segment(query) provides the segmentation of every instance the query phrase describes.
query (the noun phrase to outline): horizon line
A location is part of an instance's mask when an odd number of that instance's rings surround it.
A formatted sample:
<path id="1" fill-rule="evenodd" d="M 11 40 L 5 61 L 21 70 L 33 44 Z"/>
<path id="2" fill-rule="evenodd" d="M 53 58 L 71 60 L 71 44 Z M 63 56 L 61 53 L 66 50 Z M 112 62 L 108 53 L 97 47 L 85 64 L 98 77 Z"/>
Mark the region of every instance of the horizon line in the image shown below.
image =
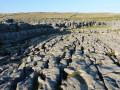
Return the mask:
<path id="1" fill-rule="evenodd" d="M 15 12 L 11 13 L 0 13 L 1 14 L 9 14 L 22 13 L 87 13 L 85 14 L 90 13 L 109 13 L 107 14 L 111 13 L 116 14 L 120 14 L 120 13 L 115 12 L 117 13 L 113 12 Z"/>

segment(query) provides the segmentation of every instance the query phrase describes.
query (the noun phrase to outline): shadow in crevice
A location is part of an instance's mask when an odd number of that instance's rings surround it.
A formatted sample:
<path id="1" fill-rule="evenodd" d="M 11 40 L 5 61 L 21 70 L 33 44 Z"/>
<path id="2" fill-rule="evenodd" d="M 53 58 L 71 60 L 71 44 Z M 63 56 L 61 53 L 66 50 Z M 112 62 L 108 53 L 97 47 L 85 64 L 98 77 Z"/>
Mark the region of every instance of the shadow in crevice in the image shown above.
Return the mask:
<path id="1" fill-rule="evenodd" d="M 12 31 L 10 30 L 2 32 L 2 34 L 0 31 L 0 39 L 1 37 L 0 44 L 0 55 L 3 56 L 7 56 L 8 54 L 10 55 L 12 51 L 5 50 L 7 49 L 5 48 L 16 47 L 18 46 L 20 50 L 18 50 L 19 54 L 21 51 L 20 52 L 21 48 L 25 49 L 30 46 L 33 46 L 34 47 L 40 43 L 48 40 L 59 36 L 62 35 L 68 34 L 72 32 L 68 31 L 60 31 L 61 28 L 59 27 L 55 28 L 57 27 L 54 27 L 50 24 L 41 24 L 33 25 L 26 23 L 21 23 L 27 25 L 23 27 L 27 27 L 26 28 L 20 29 L 20 26 L 17 25 L 16 28 L 16 30 Z M 30 41 L 36 39 L 34 38 L 39 37 L 38 39 L 40 40 L 37 42 L 34 41 L 34 43 L 31 42 L 30 44 Z M 9 40 L 4 40 L 3 37 L 6 36 L 6 38 L 9 38 Z M 22 47 L 22 45 L 24 45 L 25 43 L 25 48 Z M 28 26 L 30 28 L 27 28 Z M 43 38 L 40 37 L 43 36 Z M 12 21 L 11 23 L 13 23 Z M 49 35 L 49 39 L 48 37 Z"/>
<path id="2" fill-rule="evenodd" d="M 117 88 L 120 88 L 116 81 L 117 80 L 115 80 L 112 78 L 108 76 L 104 76 L 105 80 L 107 81 L 112 85 Z"/>
<path id="3" fill-rule="evenodd" d="M 78 64 L 78 67 L 77 68 L 78 68 L 78 70 L 81 68 L 82 70 L 84 70 L 87 74 L 91 75 L 95 81 L 96 83 L 97 84 L 101 86 L 104 87 L 104 83 L 101 83 L 101 81 L 104 82 L 100 74 L 100 72 L 98 70 L 95 64 L 93 64 L 93 62 L 90 60 L 91 63 L 88 64 L 88 61 L 85 60 L 78 60 L 76 62 Z M 87 78 L 83 76 L 83 77 L 81 76 L 85 80 L 85 82 L 83 81 L 83 83 L 86 83 L 87 86 L 89 82 L 87 81 Z M 99 79 L 97 80 L 97 76 L 99 76 Z M 95 69 L 93 69 L 93 66 Z M 82 79 L 80 79 L 80 82 Z M 79 67 L 79 66 L 81 66 Z M 95 69 L 96 69 L 96 70 Z M 97 70 L 97 71 L 96 71 Z M 86 80 L 85 79 L 86 79 Z"/>
<path id="4" fill-rule="evenodd" d="M 80 75 L 75 75 L 77 76 L 72 76 L 77 79 L 81 85 L 80 84 L 81 90 L 88 90 L 88 87 L 86 82 L 82 76 Z"/>
<path id="5" fill-rule="evenodd" d="M 19 77 L 15 76 L 17 77 L 9 77 L 12 78 L 7 81 L 8 82 L 7 85 L 8 83 L 7 87 L 11 90 L 16 90 L 17 88 L 17 84 L 22 81 L 23 81 L 27 78 L 28 78 L 30 74 L 34 72 L 30 67 L 28 71 L 27 70 L 25 67 L 23 69 L 19 71 L 20 73 Z M 26 71 L 27 71 L 27 72 L 26 73 Z"/>

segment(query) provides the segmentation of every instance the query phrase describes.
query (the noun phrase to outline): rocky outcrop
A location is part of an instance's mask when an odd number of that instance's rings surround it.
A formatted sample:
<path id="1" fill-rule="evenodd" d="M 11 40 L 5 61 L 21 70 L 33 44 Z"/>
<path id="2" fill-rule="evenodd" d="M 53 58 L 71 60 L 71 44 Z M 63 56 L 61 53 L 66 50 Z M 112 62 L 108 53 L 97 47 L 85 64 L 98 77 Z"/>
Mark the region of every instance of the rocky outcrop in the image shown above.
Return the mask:
<path id="1" fill-rule="evenodd" d="M 3 44 L 8 44 L 18 42 L 32 37 L 43 34 L 53 33 L 59 31 L 59 30 L 53 28 L 52 26 L 48 25 L 32 25 L 27 23 L 19 22 L 14 22 L 12 19 L 11 21 L 7 20 L 6 21 L 1 23 L 0 26 L 0 43 Z"/>
<path id="2" fill-rule="evenodd" d="M 81 29 L 77 28 L 79 29 L 75 29 L 69 33 L 67 31 L 55 33 L 38 35 L 35 37 L 27 39 L 23 42 L 18 43 L 14 45 L 7 47 L 2 47 L 0 53 L 1 51 L 0 58 L 0 89 L 15 90 L 19 90 L 23 89 L 28 90 L 60 90 L 58 89 L 69 90 L 73 89 L 76 90 L 111 90 L 119 90 L 120 88 L 120 79 L 119 81 L 120 73 L 120 36 L 118 32 L 120 32 L 119 30 L 110 30 L 109 28 L 93 29 Z M 22 29 L 17 33 L 19 33 L 23 31 L 28 31 L 32 32 L 33 29 L 29 30 L 22 30 Z M 12 31 L 8 33 L 16 33 L 16 31 Z M 52 26 L 55 31 L 56 26 L 54 27 Z M 14 22 L 11 20 L 7 22 Z"/>
<path id="3" fill-rule="evenodd" d="M 101 22 L 91 21 L 87 22 L 77 21 L 59 21 L 55 22 L 57 21 L 51 22 L 53 21 L 46 21 L 48 22 L 44 21 L 37 23 L 29 23 L 19 22 L 15 22 L 14 19 L 8 19 L 6 20 L 1 21 L 0 26 L 0 32 L 14 32 L 24 30 L 36 29 L 43 28 L 51 28 L 51 25 L 54 29 L 56 27 L 60 29 L 61 28 L 78 28 L 82 27 L 95 26 L 101 26 L 106 25 L 106 22 Z"/>
<path id="4" fill-rule="evenodd" d="M 38 35 L 51 33 L 58 32 L 61 28 L 61 30 L 65 30 L 67 28 L 72 28 L 70 29 L 77 28 L 92 26 L 98 26 L 107 25 L 103 22 L 93 22 L 95 21 L 87 22 L 78 22 L 72 21 L 56 22 L 43 22 L 35 24 L 30 24 L 22 22 L 16 22 L 12 19 L 8 19 L 3 21 L 0 23 L 0 44 L 8 44 L 17 42 L 33 37 Z"/>

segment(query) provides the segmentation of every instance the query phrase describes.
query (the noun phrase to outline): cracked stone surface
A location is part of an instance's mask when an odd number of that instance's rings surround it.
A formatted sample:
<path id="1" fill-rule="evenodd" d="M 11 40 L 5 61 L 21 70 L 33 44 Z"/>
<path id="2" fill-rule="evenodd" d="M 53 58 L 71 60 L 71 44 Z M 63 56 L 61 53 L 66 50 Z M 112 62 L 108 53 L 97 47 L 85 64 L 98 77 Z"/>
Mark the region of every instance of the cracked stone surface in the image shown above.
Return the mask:
<path id="1" fill-rule="evenodd" d="M 91 30 L 87 29 L 83 30 L 79 29 L 74 30 L 69 33 L 67 31 L 61 32 L 52 33 L 50 34 L 40 35 L 36 37 L 27 39 L 22 42 L 16 44 L 16 43 L 6 47 L 3 44 L 3 46 L 0 52 L 1 52 L 0 59 L 0 89 L 3 90 L 56 90 L 60 89 L 65 90 L 114 90 L 120 90 L 120 36 L 118 32 L 118 31 L 111 30 L 107 30 L 107 27 L 104 31 L 104 29 L 93 29 Z M 98 32 L 100 33 L 96 33 L 96 31 Z"/>

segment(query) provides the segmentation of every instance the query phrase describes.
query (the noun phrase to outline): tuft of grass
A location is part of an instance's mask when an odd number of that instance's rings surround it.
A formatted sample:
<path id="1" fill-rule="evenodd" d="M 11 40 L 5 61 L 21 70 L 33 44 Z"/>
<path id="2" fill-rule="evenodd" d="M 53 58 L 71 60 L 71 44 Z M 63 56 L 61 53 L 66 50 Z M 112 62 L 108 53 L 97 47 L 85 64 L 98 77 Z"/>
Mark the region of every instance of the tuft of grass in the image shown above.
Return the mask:
<path id="1" fill-rule="evenodd" d="M 44 84 L 40 83 L 39 82 L 38 89 L 43 89 L 43 85 Z"/>
<path id="2" fill-rule="evenodd" d="M 13 57 L 11 57 L 10 60 L 15 60 L 15 58 Z"/>
<path id="3" fill-rule="evenodd" d="M 68 48 L 70 49 L 74 49 L 74 46 L 73 45 Z"/>
<path id="4" fill-rule="evenodd" d="M 96 42 L 100 42 L 101 44 L 101 40 L 99 39 L 97 39 Z"/>
<path id="5" fill-rule="evenodd" d="M 113 52 L 106 52 L 106 56 L 107 55 L 116 57 L 115 52 L 111 51 Z"/>
<path id="6" fill-rule="evenodd" d="M 120 29 L 116 29 L 118 30 L 113 30 L 111 31 L 118 33 L 116 34 L 120 35 Z"/>
<path id="7" fill-rule="evenodd" d="M 11 57 L 10 60 L 13 61 L 17 61 L 23 58 L 19 56 L 17 57 Z"/>
<path id="8" fill-rule="evenodd" d="M 120 65 L 120 58 L 118 58 L 117 61 Z"/>
<path id="9" fill-rule="evenodd" d="M 72 76 L 80 75 L 82 73 L 80 71 L 76 71 L 71 74 L 67 75 L 67 78 L 74 77 Z"/>
<path id="10" fill-rule="evenodd" d="M 69 47 L 67 46 L 64 47 L 59 49 L 64 50 L 69 49 Z"/>
<path id="11" fill-rule="evenodd" d="M 97 65 L 103 65 L 103 63 L 102 62 L 98 62 L 98 63 L 95 64 Z"/>
<path id="12" fill-rule="evenodd" d="M 82 27 L 79 29 L 87 29 L 98 28 L 106 28 L 108 26 L 104 25 L 102 26 L 94 26 Z"/>
<path id="13" fill-rule="evenodd" d="M 99 32 L 97 31 L 93 32 L 96 34 L 99 34 Z"/>
<path id="14" fill-rule="evenodd" d="M 69 49 L 69 46 L 66 46 L 63 48 L 64 50 Z"/>
<path id="15" fill-rule="evenodd" d="M 62 48 L 59 49 L 63 50 L 70 49 L 74 49 L 74 46 L 66 46 Z"/>

